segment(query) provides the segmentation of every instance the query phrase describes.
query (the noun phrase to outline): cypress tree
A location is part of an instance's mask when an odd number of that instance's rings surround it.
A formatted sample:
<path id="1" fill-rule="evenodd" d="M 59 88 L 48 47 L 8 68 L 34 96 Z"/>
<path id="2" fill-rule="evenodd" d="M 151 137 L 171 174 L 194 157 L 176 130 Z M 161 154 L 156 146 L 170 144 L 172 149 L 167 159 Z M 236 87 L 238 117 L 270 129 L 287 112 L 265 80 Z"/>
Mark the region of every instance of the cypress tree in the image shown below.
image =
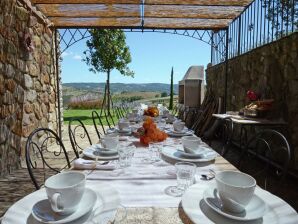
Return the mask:
<path id="1" fill-rule="evenodd" d="M 173 81 L 173 77 L 174 71 L 173 73 L 173 68 L 172 66 L 171 75 L 171 79 L 170 94 L 170 98 L 169 109 L 172 110 L 173 108 L 173 102 L 174 88 Z"/>

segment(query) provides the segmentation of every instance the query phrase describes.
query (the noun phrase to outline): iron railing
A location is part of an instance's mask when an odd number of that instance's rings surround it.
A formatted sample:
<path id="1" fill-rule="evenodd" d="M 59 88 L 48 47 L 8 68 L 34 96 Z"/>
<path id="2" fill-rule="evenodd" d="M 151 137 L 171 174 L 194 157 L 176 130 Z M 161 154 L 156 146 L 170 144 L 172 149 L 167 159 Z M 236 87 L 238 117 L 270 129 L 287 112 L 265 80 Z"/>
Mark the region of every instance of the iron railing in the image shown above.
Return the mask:
<path id="1" fill-rule="evenodd" d="M 212 58 L 212 64 L 214 65 L 226 61 L 225 53 L 228 53 L 228 59 L 238 56 L 260 46 L 270 43 L 298 30 L 298 0 L 255 0 L 243 11 L 241 15 L 234 20 L 229 26 L 227 30 L 223 30 L 213 33 Z M 225 37 L 228 34 L 227 42 Z M 225 50 L 220 50 L 225 48 L 229 48 Z"/>

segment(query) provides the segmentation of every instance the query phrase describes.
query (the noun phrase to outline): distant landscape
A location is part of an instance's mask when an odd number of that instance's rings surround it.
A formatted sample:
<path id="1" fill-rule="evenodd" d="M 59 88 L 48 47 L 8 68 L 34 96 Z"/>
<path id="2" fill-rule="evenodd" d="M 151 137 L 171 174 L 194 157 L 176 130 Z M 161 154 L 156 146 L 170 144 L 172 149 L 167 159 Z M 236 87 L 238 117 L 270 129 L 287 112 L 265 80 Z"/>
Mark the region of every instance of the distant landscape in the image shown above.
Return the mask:
<path id="1" fill-rule="evenodd" d="M 91 115 L 92 111 L 101 108 L 102 101 L 103 97 L 105 83 L 66 83 L 62 85 L 63 89 L 63 97 L 64 117 L 64 121 L 66 125 L 72 118 L 76 118 L 81 120 L 85 125 L 92 125 L 93 123 Z M 169 96 L 170 92 L 170 84 L 155 83 L 141 84 L 133 84 L 115 83 L 111 83 L 111 91 L 113 102 L 132 102 L 136 101 L 151 104 L 163 103 L 168 106 L 170 98 Z M 174 85 L 174 101 L 177 101 L 178 85 Z M 103 121 L 104 125 L 106 125 L 106 121 Z"/>
<path id="2" fill-rule="evenodd" d="M 118 83 L 111 83 L 111 93 L 114 100 L 124 100 L 128 101 L 143 100 L 155 99 L 168 96 L 170 92 L 170 84 L 158 83 L 147 83 L 141 84 L 132 83 L 134 84 Z M 81 101 L 79 100 L 88 101 L 100 100 L 103 96 L 105 83 L 63 83 L 63 104 L 66 109 L 71 101 Z M 174 95 L 178 94 L 178 86 L 177 83 L 174 87 Z"/>

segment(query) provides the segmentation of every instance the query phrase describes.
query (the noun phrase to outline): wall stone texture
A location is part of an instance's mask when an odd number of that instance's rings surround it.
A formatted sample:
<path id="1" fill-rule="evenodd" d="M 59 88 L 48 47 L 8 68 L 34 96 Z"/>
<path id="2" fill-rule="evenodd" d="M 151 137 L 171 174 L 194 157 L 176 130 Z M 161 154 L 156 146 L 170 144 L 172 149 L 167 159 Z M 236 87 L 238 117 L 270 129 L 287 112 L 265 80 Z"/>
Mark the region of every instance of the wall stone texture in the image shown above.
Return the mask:
<path id="1" fill-rule="evenodd" d="M 0 105 L 0 177 L 19 167 L 21 159 L 24 157 L 24 151 L 27 138 L 32 131 L 39 127 L 48 127 L 57 132 L 58 126 L 58 115 L 56 95 L 57 83 L 55 72 L 55 51 L 53 33 L 45 24 L 28 11 L 21 1 L 15 0 L 1 0 L 0 3 Z M 24 46 L 24 37 L 26 33 L 30 35 L 34 44 L 34 50 L 28 53 Z"/>
<path id="2" fill-rule="evenodd" d="M 274 99 L 273 109 L 268 115 L 269 118 L 278 119 L 282 119 L 288 122 L 288 127 L 290 135 L 290 139 L 295 156 L 295 167 L 298 168 L 298 34 L 297 32 L 279 40 L 253 50 L 228 61 L 228 87 L 227 110 L 237 111 L 249 103 L 245 93 L 249 90 L 261 92 L 264 98 L 270 98 Z M 218 97 L 224 97 L 224 88 L 225 64 L 223 63 L 208 68 L 206 71 L 207 75 L 207 88 L 213 92 Z"/>

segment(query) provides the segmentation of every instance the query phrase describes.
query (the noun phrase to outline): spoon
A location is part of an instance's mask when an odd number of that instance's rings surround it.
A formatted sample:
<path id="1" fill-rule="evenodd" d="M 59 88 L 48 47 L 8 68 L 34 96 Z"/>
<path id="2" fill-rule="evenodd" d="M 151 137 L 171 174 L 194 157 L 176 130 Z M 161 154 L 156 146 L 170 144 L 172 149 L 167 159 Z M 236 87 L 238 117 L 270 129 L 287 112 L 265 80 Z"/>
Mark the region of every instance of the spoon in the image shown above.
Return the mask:
<path id="1" fill-rule="evenodd" d="M 210 169 L 209 170 L 209 174 L 202 174 L 201 176 L 202 178 L 200 179 L 207 180 L 211 180 L 215 178 L 215 174 L 214 170 Z"/>

